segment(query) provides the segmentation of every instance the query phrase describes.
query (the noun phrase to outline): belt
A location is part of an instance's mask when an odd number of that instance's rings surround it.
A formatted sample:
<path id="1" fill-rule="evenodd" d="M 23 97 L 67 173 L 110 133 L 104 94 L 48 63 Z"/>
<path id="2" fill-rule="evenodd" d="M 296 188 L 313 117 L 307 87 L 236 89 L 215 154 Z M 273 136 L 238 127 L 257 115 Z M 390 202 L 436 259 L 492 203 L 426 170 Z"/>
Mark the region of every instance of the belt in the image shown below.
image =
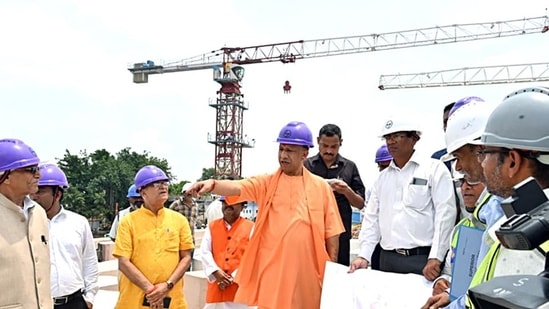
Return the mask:
<path id="1" fill-rule="evenodd" d="M 390 251 L 392 251 L 400 255 L 406 256 L 425 255 L 429 255 L 431 248 L 430 246 L 426 247 L 420 247 L 409 249 L 395 249 Z"/>
<path id="2" fill-rule="evenodd" d="M 80 289 L 72 294 L 64 296 L 58 297 L 54 297 L 53 299 L 54 305 L 63 305 L 73 301 L 74 300 L 80 297 L 82 297 L 82 293 Z"/>

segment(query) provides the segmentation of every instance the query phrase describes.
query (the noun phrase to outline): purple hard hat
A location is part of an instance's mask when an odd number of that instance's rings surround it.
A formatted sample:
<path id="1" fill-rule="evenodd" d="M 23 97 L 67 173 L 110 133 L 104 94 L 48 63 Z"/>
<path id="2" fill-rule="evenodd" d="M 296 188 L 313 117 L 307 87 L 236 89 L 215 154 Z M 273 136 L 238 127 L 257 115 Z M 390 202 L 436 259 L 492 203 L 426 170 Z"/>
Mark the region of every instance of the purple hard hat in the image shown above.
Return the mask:
<path id="1" fill-rule="evenodd" d="M 32 148 L 27 145 L 22 141 L 17 139 L 0 139 L 0 173 L 7 171 L 13 170 L 30 166 L 38 165 L 40 161 L 36 153 Z"/>
<path id="2" fill-rule="evenodd" d="M 49 163 L 51 164 L 46 164 L 40 165 L 40 170 L 41 176 L 38 182 L 38 186 L 56 186 L 61 187 L 65 189 L 69 187 L 67 179 L 65 174 L 57 165 Z"/>
<path id="3" fill-rule="evenodd" d="M 481 102 L 485 102 L 485 100 L 479 97 L 473 96 L 468 96 L 470 97 L 465 97 L 455 102 L 454 106 L 451 109 L 448 115 L 449 116 L 453 114 L 456 110 L 462 106 L 474 101 Z"/>
<path id="4" fill-rule="evenodd" d="M 314 147 L 312 133 L 308 127 L 302 122 L 292 121 L 282 128 L 276 141 L 277 142 L 283 144 L 306 146 L 310 148 Z"/>
<path id="5" fill-rule="evenodd" d="M 144 187 L 152 183 L 159 181 L 168 181 L 169 179 L 163 170 L 153 165 L 148 165 L 141 168 L 137 173 L 135 177 L 134 182 L 138 192 Z"/>
<path id="6" fill-rule="evenodd" d="M 389 152 L 387 148 L 387 145 L 384 144 L 376 151 L 375 162 L 376 163 L 393 160 L 393 158 Z"/>

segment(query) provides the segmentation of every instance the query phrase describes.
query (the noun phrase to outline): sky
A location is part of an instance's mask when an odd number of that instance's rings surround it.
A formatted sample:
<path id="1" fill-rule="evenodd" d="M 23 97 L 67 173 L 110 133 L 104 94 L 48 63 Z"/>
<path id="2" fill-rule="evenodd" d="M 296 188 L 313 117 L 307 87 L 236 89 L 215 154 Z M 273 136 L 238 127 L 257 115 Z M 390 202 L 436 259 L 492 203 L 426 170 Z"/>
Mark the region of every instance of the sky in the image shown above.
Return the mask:
<path id="1" fill-rule="evenodd" d="M 426 27 L 513 19 L 546 15 L 547 0 L 528 0 L 503 3 L 495 0 L 339 1 L 251 1 L 174 1 L 106 0 L 84 1 L 54 0 L 47 1 L 5 0 L 0 2 L 0 28 L 2 32 L 0 83 L 1 124 L 0 137 L 20 138 L 34 148 L 43 161 L 52 161 L 62 157 L 66 150 L 75 153 L 85 149 L 88 153 L 103 148 L 114 153 L 128 146 L 137 152 L 148 151 L 154 156 L 167 159 L 177 180 L 194 181 L 201 176 L 202 169 L 214 166 L 215 148 L 207 142 L 208 133 L 215 134 L 216 110 L 207 104 L 215 97 L 220 85 L 213 81 L 211 69 L 149 76 L 149 84 L 134 84 L 127 69 L 132 63 L 150 60 L 157 62 L 188 58 L 223 47 L 244 46 L 408 30 Z M 276 136 L 285 123 L 296 120 L 305 122 L 316 136 L 321 126 L 327 123 L 339 124 L 343 133 L 343 144 L 339 152 L 356 163 L 365 183 L 373 182 L 377 173 L 374 161 L 375 151 L 383 143 L 378 136 L 382 126 L 392 115 L 403 115 L 420 124 L 424 135 L 417 145 L 417 151 L 427 156 L 445 146 L 441 120 L 443 106 L 464 97 L 473 95 L 499 103 L 508 93 L 534 84 L 516 84 L 379 91 L 377 87 L 380 74 L 410 73 L 478 66 L 547 62 L 548 33 L 515 37 L 300 60 L 293 64 L 274 63 L 247 65 L 241 88 L 250 107 L 244 114 L 244 134 L 256 139 L 256 147 L 243 150 L 242 176 L 246 177 L 275 170 L 278 166 Z M 293 85 L 292 94 L 283 94 L 282 87 L 286 79 Z"/>

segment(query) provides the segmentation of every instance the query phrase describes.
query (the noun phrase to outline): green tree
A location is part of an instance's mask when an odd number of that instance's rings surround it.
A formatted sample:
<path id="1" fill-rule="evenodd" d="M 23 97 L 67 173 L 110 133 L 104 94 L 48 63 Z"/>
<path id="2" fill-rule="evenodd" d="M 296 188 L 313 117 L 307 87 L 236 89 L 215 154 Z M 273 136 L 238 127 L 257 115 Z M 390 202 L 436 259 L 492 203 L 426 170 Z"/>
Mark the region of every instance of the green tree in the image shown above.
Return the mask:
<path id="1" fill-rule="evenodd" d="M 190 182 L 191 181 L 184 180 L 182 181 L 170 184 L 169 191 L 170 195 L 174 195 L 176 196 L 181 194 L 182 190 L 184 185 Z"/>
<path id="2" fill-rule="evenodd" d="M 126 196 L 128 188 L 133 182 L 135 174 L 141 167 L 151 164 L 155 165 L 162 169 L 171 177 L 171 169 L 167 160 L 151 156 L 149 152 L 137 153 L 129 148 L 125 148 L 113 155 L 104 149 L 97 150 L 89 154 L 84 150 L 74 154 L 67 150 L 62 158 L 58 159 L 58 164 L 64 171 L 68 179 L 69 187 L 65 193 L 63 204 L 68 208 L 90 219 L 106 220 L 111 223 L 115 213 L 114 204 L 118 203 L 120 210 L 129 206 Z"/>
<path id="3" fill-rule="evenodd" d="M 200 179 L 197 180 L 200 181 L 214 178 L 215 170 L 213 167 L 211 168 L 203 168 L 202 171 L 202 175 Z"/>

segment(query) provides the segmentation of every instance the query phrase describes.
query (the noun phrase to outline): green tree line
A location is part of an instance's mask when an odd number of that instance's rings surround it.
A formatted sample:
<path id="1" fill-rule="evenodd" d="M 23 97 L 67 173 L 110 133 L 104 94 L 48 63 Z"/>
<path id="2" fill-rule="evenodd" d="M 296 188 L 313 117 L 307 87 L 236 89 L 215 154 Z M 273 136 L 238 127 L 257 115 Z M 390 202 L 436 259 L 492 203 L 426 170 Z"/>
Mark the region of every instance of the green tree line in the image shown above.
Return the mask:
<path id="1" fill-rule="evenodd" d="M 133 182 L 136 172 L 145 165 L 153 164 L 163 169 L 172 180 L 170 186 L 170 195 L 175 196 L 179 195 L 183 186 L 188 180 L 177 181 L 172 175 L 171 167 L 166 159 L 153 156 L 147 151 L 140 153 L 133 151 L 129 148 L 125 148 L 113 155 L 104 149 L 97 150 L 91 153 L 81 149 L 76 155 L 66 150 L 62 158 L 57 159 L 57 163 L 67 176 L 69 187 L 65 192 L 62 203 L 67 208 L 93 220 L 105 221 L 110 224 L 115 214 L 115 207 L 117 203 L 120 210 L 129 206 L 126 196 L 128 188 Z M 204 168 L 201 179 L 209 179 L 213 174 L 213 168 Z"/>

